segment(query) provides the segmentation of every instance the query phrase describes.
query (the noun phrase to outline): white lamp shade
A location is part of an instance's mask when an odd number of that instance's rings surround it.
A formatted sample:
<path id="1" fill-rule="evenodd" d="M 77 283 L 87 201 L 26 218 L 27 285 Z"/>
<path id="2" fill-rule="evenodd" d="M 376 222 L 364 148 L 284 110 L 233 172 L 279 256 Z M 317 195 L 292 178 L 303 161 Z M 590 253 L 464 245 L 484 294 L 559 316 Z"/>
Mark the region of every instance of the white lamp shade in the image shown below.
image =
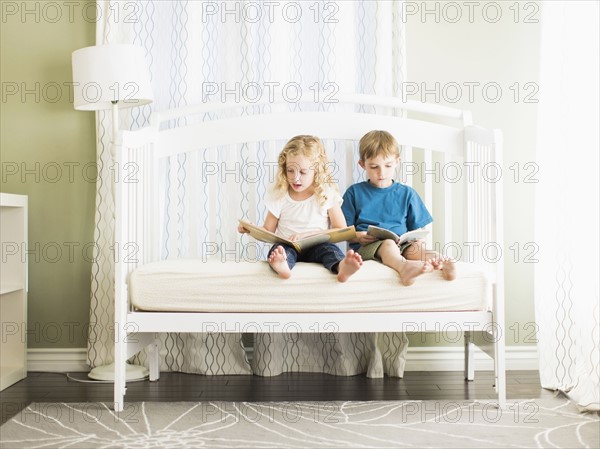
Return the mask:
<path id="1" fill-rule="evenodd" d="M 148 66 L 146 62 L 143 49 L 137 46 L 128 44 L 111 44 L 83 48 L 73 52 L 72 57 L 74 104 L 74 109 L 91 111 L 111 108 L 114 101 L 120 109 L 147 104 L 153 102 L 153 95 L 151 87 Z"/>

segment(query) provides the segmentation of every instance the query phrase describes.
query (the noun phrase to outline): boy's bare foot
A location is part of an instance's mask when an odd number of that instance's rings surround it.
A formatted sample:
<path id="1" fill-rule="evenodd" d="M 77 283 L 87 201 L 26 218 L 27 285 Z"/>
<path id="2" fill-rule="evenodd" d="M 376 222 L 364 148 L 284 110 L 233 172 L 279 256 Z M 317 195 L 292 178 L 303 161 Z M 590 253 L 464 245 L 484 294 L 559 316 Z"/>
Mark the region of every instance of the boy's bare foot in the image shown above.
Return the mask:
<path id="1" fill-rule="evenodd" d="M 433 267 L 430 261 L 412 261 L 406 260 L 399 272 L 401 283 L 406 286 L 409 286 L 413 284 L 415 280 L 415 278 L 422 274 L 433 271 Z"/>
<path id="2" fill-rule="evenodd" d="M 456 279 L 456 269 L 454 261 L 449 258 L 439 258 L 435 259 L 430 259 L 429 261 L 432 265 L 435 270 L 441 270 L 444 279 L 450 281 Z"/>
<path id="3" fill-rule="evenodd" d="M 441 269 L 442 273 L 444 279 L 450 281 L 455 279 L 456 277 L 456 267 L 454 261 L 446 257 L 443 261 L 443 265 Z"/>
<path id="4" fill-rule="evenodd" d="M 287 263 L 287 259 L 286 254 L 283 247 L 279 246 L 274 249 L 268 258 L 268 262 L 271 267 L 278 274 L 280 278 L 284 279 L 288 279 L 291 275 L 291 271 Z"/>
<path id="5" fill-rule="evenodd" d="M 339 282 L 345 282 L 357 271 L 358 271 L 363 263 L 362 257 L 357 253 L 352 250 L 350 250 L 346 253 L 346 257 L 339 263 L 338 267 L 338 271 L 337 278 Z"/>

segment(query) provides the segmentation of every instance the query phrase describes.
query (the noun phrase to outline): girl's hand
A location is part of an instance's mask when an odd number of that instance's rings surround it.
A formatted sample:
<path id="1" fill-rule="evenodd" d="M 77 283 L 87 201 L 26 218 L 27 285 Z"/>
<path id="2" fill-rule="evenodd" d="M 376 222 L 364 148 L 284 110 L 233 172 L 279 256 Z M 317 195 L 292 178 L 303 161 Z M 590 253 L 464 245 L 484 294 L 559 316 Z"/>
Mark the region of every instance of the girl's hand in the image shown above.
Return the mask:
<path id="1" fill-rule="evenodd" d="M 361 244 L 362 245 L 366 245 L 374 242 L 378 239 L 372 236 L 366 234 L 368 233 L 364 231 L 359 231 L 357 232 L 356 233 L 357 237 L 356 238 L 357 242 Z"/>
<path id="2" fill-rule="evenodd" d="M 239 233 L 245 234 L 243 233 L 249 233 L 249 231 L 240 224 L 237 229 Z"/>

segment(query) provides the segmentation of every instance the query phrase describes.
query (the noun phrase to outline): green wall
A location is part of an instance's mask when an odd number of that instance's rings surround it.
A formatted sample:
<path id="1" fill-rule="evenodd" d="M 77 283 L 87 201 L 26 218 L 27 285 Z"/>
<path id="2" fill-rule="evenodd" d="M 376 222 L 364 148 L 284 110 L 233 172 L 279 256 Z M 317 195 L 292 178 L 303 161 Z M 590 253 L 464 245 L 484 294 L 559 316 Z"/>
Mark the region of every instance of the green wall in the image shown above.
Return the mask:
<path id="1" fill-rule="evenodd" d="M 28 348 L 85 348 L 90 299 L 91 255 L 83 251 L 84 245 L 93 242 L 95 196 L 95 130 L 93 113 L 74 111 L 72 103 L 71 53 L 76 49 L 95 44 L 95 22 L 83 16 L 84 3 L 62 2 L 2 2 L 0 75 L 2 87 L 0 127 L 2 176 L 0 188 L 2 192 L 29 195 L 29 241 Z"/>

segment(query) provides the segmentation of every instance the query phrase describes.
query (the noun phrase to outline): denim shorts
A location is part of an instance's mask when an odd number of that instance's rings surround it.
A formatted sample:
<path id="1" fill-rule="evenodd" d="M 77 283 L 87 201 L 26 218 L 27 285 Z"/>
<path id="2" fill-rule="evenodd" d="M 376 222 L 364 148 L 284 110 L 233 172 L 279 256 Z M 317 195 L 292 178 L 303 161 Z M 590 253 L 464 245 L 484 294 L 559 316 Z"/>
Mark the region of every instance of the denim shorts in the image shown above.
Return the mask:
<path id="1" fill-rule="evenodd" d="M 296 262 L 307 262 L 320 263 L 331 272 L 337 274 L 339 262 L 346 256 L 336 244 L 326 242 L 314 246 L 299 253 L 292 247 L 288 245 L 278 243 L 273 245 L 269 251 L 268 256 L 279 246 L 283 248 L 286 254 L 286 260 L 289 267 L 291 269 L 295 266 Z"/>

